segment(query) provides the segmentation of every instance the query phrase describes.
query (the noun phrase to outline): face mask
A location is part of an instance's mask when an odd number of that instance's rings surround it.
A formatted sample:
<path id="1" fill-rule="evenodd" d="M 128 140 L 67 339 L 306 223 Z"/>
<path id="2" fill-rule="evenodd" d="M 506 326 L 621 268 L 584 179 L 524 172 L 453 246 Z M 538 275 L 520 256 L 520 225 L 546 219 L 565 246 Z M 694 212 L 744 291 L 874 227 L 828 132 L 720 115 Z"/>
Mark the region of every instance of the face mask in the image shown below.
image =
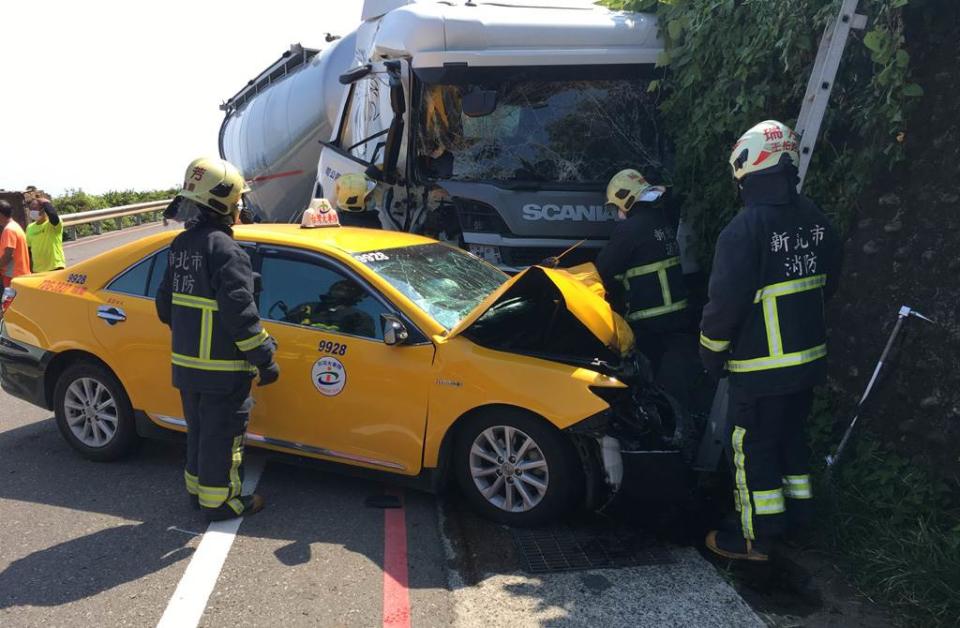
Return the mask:
<path id="1" fill-rule="evenodd" d="M 30 220 L 35 222 L 39 219 L 40 213 L 38 210 L 30 210 L 29 212 L 29 216 Z"/>

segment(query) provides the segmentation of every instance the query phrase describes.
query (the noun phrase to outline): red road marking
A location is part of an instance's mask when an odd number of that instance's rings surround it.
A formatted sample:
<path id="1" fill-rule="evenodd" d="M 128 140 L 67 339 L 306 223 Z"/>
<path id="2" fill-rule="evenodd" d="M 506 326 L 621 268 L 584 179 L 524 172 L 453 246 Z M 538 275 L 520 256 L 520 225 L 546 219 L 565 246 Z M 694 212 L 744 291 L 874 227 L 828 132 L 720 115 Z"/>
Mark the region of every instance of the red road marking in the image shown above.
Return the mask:
<path id="1" fill-rule="evenodd" d="M 384 582 L 383 593 L 383 626 L 393 628 L 411 628 L 408 583 L 407 536 L 403 503 L 403 490 L 392 489 L 387 492 L 398 497 L 401 503 L 401 508 L 385 508 Z"/>
<path id="2" fill-rule="evenodd" d="M 293 171 L 289 171 L 268 175 L 259 176 L 249 180 L 248 183 L 261 182 L 279 178 L 291 176 L 301 175 L 305 172 L 302 170 L 295 170 Z"/>

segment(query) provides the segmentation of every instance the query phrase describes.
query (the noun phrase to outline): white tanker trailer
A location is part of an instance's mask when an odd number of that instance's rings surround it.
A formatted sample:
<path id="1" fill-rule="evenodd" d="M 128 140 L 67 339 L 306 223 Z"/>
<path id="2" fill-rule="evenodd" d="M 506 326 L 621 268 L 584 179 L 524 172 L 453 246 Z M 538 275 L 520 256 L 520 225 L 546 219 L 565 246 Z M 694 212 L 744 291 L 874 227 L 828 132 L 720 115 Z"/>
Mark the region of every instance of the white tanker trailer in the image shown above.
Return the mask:
<path id="1" fill-rule="evenodd" d="M 247 200 L 266 222 L 294 221 L 314 196 L 334 200 L 334 179 L 348 172 L 365 172 L 377 182 L 375 212 L 367 215 L 385 228 L 425 233 L 451 241 L 502 267 L 519 269 L 586 239 L 570 261 L 592 256 L 609 235 L 615 215 L 603 208 L 603 191 L 609 178 L 620 169 L 634 167 L 660 183 L 667 178 L 664 144 L 656 116 L 656 92 L 648 90 L 662 46 L 654 16 L 610 11 L 586 1 L 508 1 L 366 0 L 358 28 L 320 52 L 295 46 L 222 106 L 227 114 L 220 131 L 220 154 L 240 167 L 252 184 Z"/>

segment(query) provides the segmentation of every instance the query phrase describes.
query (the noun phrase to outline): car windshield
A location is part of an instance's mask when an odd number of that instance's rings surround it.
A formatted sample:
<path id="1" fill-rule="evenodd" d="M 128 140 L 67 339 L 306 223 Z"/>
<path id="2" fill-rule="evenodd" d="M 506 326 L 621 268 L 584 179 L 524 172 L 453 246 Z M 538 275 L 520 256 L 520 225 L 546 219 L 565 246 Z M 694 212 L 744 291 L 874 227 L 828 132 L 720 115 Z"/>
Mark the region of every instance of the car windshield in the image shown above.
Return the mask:
<path id="1" fill-rule="evenodd" d="M 469 77 L 465 83 L 424 85 L 421 92 L 418 152 L 421 172 L 432 179 L 513 184 L 533 183 L 580 187 L 603 184 L 616 172 L 625 168 L 638 168 L 643 172 L 660 173 L 663 167 L 656 116 L 656 94 L 648 90 L 649 81 L 636 68 L 598 70 L 593 74 L 576 73 L 575 78 L 520 70 L 505 71 L 505 78 Z M 487 95 L 488 108 L 470 116 L 463 113 L 465 96 Z"/>
<path id="2" fill-rule="evenodd" d="M 449 331 L 455 326 L 486 297 L 503 284 L 507 277 L 503 272 L 464 251 L 439 243 L 434 243 L 355 254 L 354 258 L 369 267 Z"/>

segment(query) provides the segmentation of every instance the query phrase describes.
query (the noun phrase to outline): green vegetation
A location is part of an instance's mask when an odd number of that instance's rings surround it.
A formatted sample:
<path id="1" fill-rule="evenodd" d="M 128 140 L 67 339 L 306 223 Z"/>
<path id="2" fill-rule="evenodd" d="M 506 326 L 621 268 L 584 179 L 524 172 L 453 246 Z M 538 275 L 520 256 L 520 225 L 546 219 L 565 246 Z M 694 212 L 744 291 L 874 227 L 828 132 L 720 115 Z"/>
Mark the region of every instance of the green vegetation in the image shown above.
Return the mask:
<path id="1" fill-rule="evenodd" d="M 67 214 L 151 201 L 170 199 L 176 195 L 178 188 L 171 188 L 164 190 L 140 191 L 129 190 L 121 191 L 110 191 L 100 195 L 92 195 L 85 192 L 81 189 L 68 190 L 64 195 L 51 199 L 60 214 Z M 92 224 L 76 226 L 78 236 L 82 237 L 94 233 L 94 228 Z M 159 220 L 161 211 L 140 215 L 141 221 L 146 222 Z M 116 220 L 108 220 L 101 223 L 101 231 L 109 231 L 117 229 Z M 136 224 L 136 219 L 131 216 L 122 218 L 123 226 L 131 226 Z"/>
<path id="2" fill-rule="evenodd" d="M 822 471 L 823 465 L 815 465 L 821 514 L 820 543 L 843 559 L 850 569 L 850 574 L 864 593 L 899 612 L 913 624 L 954 626 L 960 614 L 960 507 L 948 486 L 933 474 L 890 451 L 868 433 L 861 431 L 831 478 Z M 811 439 L 815 460 L 822 460 L 837 443 L 833 430 L 836 418 L 835 405 L 821 395 L 813 412 Z"/>
<path id="3" fill-rule="evenodd" d="M 666 68 L 665 76 L 650 87 L 661 91 L 661 111 L 676 154 L 672 184 L 683 199 L 684 212 L 701 236 L 703 258 L 708 258 L 718 233 L 737 209 L 727 158 L 732 145 L 743 132 L 761 120 L 774 118 L 794 126 L 824 27 L 837 15 L 839 0 L 797 0 L 774 2 L 767 0 L 605 0 L 601 3 L 614 8 L 657 12 L 666 49 L 659 63 Z M 904 120 L 909 107 L 923 91 L 910 81 L 910 56 L 904 48 L 902 10 L 909 0 L 862 0 L 859 11 L 871 17 L 867 31 L 851 35 L 805 187 L 842 229 L 848 224 L 860 193 L 873 181 L 877 172 L 891 167 L 903 158 Z"/>

